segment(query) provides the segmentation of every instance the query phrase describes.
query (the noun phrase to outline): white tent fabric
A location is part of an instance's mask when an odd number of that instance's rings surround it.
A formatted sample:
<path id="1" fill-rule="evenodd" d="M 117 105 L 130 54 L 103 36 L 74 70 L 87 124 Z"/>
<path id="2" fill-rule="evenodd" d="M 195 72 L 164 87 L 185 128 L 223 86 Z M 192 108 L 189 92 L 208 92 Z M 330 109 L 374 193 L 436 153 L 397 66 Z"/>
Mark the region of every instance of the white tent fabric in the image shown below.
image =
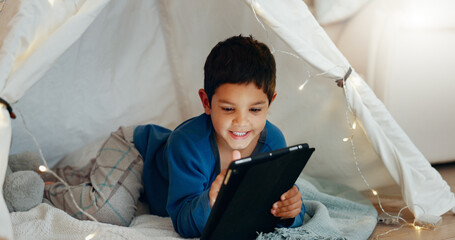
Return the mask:
<path id="1" fill-rule="evenodd" d="M 368 84 L 402 128 L 431 164 L 447 163 L 455 161 L 455 127 L 453 123 L 455 119 L 455 96 L 453 92 L 455 85 L 453 78 L 455 74 L 455 33 L 455 19 L 452 11 L 455 7 L 455 1 L 447 0 L 428 1 L 418 0 L 413 1 L 405 0 L 371 0 L 364 7 L 348 20 L 323 27 L 339 49 Z"/>
<path id="2" fill-rule="evenodd" d="M 334 80 L 343 78 L 350 65 L 315 20 L 304 3 L 300 0 L 278 1 L 269 0 L 223 1 L 146 1 L 84 0 L 46 1 L 22 0 L 7 1 L 0 15 L 1 28 L 0 71 L 0 97 L 14 104 L 13 108 L 22 114 L 27 126 L 37 139 L 49 164 L 53 165 L 65 155 L 91 142 L 104 137 L 119 126 L 151 122 L 172 128 L 184 120 L 202 112 L 196 91 L 203 86 L 203 63 L 210 50 L 217 42 L 233 35 L 249 34 L 273 48 L 277 64 L 277 85 L 278 97 L 272 106 L 269 119 L 281 128 L 289 144 L 307 142 L 317 150 L 305 170 L 306 174 L 336 180 L 361 190 L 368 188 L 362 180 L 364 176 L 372 188 L 396 183 L 401 187 L 404 200 L 417 217 L 426 214 L 439 216 L 455 206 L 454 196 L 447 185 L 400 128 L 363 80 L 354 71 L 347 80 L 344 91 L 336 86 Z M 12 121 L 13 138 L 10 154 L 36 149 L 21 120 Z M 8 114 L 4 109 L 1 127 L 1 147 L 9 146 L 11 131 Z M 0 178 L 3 182 L 8 152 L 2 149 L 0 160 Z M 1 225 L 0 234 L 11 238 L 11 226 L 6 223 Z M 4 203 L 0 202 L 1 221 L 9 221 Z M 362 128 L 352 129 L 346 120 L 357 121 Z M 342 138 L 352 136 L 353 142 L 342 142 Z"/>
<path id="3" fill-rule="evenodd" d="M 332 24 L 338 22 L 343 21 L 347 19 L 353 15 L 366 4 L 369 0 L 350 0 L 352 1 L 336 0 L 329 1 L 323 0 L 313 0 L 312 5 L 314 14 L 319 23 L 323 25 Z"/>
<path id="4" fill-rule="evenodd" d="M 393 178 L 401 187 L 404 201 L 408 204 L 417 217 L 427 214 L 441 215 L 453 207 L 455 199 L 448 186 L 434 169 L 393 119 L 384 106 L 375 96 L 371 90 L 357 74 L 353 74 L 348 80 L 345 88 L 348 104 L 357 117 L 375 150 L 383 161 Z M 291 17 L 285 16 L 282 12 L 292 13 L 294 11 L 301 13 L 303 10 L 291 4 L 283 6 L 278 3 L 273 4 L 268 1 L 265 5 L 270 8 L 263 11 L 255 11 L 265 19 L 269 20 L 268 25 L 303 58 L 321 71 L 329 71 L 339 66 L 349 66 L 346 60 L 315 21 L 309 21 L 305 18 L 312 18 L 307 10 L 308 15 L 290 13 Z M 439 203 L 446 208 L 435 207 L 434 201 L 427 201 L 435 196 L 439 199 L 444 199 Z M 255 0 L 251 6 L 261 8 Z M 321 60 L 324 64 L 318 62 L 323 54 L 328 57 Z M 343 74 L 333 74 L 339 78 L 343 78 Z M 308 29 L 311 34 L 306 33 L 303 29 Z M 281 7 L 284 11 L 275 11 Z"/>

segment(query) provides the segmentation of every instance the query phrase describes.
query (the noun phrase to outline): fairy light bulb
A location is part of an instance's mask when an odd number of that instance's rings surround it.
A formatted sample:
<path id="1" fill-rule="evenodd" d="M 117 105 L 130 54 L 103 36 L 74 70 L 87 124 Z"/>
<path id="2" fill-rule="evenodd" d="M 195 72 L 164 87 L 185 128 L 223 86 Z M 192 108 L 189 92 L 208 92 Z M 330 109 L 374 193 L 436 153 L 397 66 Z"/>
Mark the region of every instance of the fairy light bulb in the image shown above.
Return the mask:
<path id="1" fill-rule="evenodd" d="M 85 239 L 86 240 L 90 240 L 96 235 L 94 234 L 90 234 L 86 236 Z"/>
<path id="2" fill-rule="evenodd" d="M 352 125 L 352 129 L 355 130 L 356 128 L 356 123 L 355 121 Z"/>
<path id="3" fill-rule="evenodd" d="M 343 138 L 343 142 L 346 142 L 350 140 L 350 138 Z"/>
<path id="4" fill-rule="evenodd" d="M 98 231 L 95 232 L 90 234 L 85 237 L 85 240 L 90 240 L 94 238 L 97 234 Z"/>
<path id="5" fill-rule="evenodd" d="M 47 171 L 47 167 L 43 165 L 40 165 L 38 169 L 42 172 L 46 172 Z"/>
<path id="6" fill-rule="evenodd" d="M 376 191 L 373 189 L 371 190 L 373 195 L 376 196 L 378 195 L 377 191 Z"/>
<path id="7" fill-rule="evenodd" d="M 302 91 L 307 83 L 308 83 L 309 79 L 310 78 L 307 78 L 302 85 L 300 85 L 298 89 L 301 91 Z"/>

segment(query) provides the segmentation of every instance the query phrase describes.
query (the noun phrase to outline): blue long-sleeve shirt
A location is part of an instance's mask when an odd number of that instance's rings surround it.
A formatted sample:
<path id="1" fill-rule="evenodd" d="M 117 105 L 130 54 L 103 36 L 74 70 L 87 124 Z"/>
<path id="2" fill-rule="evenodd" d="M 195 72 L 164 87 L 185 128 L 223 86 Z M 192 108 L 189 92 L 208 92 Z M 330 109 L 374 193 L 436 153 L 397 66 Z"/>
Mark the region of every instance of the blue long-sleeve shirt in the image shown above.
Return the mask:
<path id="1" fill-rule="evenodd" d="M 175 230 L 183 237 L 196 237 L 200 236 L 210 214 L 211 209 L 209 203 L 208 193 L 212 183 L 220 172 L 220 159 L 214 131 L 209 115 L 203 114 L 197 117 L 187 120 L 177 127 L 174 131 L 153 124 L 138 126 L 134 132 L 134 143 L 144 159 L 144 166 L 143 175 L 145 194 L 152 214 L 163 216 L 170 216 Z M 277 127 L 267 121 L 264 129 L 261 134 L 253 154 L 265 152 L 285 147 L 286 143 L 283 135 Z M 302 205 L 302 212 L 295 218 L 291 227 L 301 226 L 306 206 Z"/>

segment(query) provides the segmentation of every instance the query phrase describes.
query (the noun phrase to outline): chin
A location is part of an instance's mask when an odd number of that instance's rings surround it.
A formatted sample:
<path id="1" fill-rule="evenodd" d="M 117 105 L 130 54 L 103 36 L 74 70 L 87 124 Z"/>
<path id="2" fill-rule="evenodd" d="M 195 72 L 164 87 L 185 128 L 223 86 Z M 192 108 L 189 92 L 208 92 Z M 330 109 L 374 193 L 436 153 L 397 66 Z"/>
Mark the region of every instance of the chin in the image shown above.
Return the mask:
<path id="1" fill-rule="evenodd" d="M 250 144 L 250 142 L 242 144 L 231 144 L 230 146 L 232 150 L 235 150 L 242 151 L 246 149 L 247 149 Z"/>

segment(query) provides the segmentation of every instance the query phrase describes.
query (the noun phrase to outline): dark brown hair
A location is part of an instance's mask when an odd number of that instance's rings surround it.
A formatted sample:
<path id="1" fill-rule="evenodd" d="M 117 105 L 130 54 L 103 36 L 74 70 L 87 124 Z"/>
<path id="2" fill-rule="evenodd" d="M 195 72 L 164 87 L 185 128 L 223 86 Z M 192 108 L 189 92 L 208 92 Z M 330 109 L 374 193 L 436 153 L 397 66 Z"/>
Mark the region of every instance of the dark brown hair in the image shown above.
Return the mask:
<path id="1" fill-rule="evenodd" d="M 275 60 L 268 47 L 264 44 L 254 39 L 251 35 L 247 37 L 239 35 L 227 39 L 218 43 L 211 51 L 206 60 L 204 67 L 204 89 L 207 94 L 210 104 L 213 95 L 218 87 L 224 83 L 245 84 L 254 83 L 260 89 L 262 89 L 271 103 L 275 91 L 276 79 L 276 65 Z"/>

